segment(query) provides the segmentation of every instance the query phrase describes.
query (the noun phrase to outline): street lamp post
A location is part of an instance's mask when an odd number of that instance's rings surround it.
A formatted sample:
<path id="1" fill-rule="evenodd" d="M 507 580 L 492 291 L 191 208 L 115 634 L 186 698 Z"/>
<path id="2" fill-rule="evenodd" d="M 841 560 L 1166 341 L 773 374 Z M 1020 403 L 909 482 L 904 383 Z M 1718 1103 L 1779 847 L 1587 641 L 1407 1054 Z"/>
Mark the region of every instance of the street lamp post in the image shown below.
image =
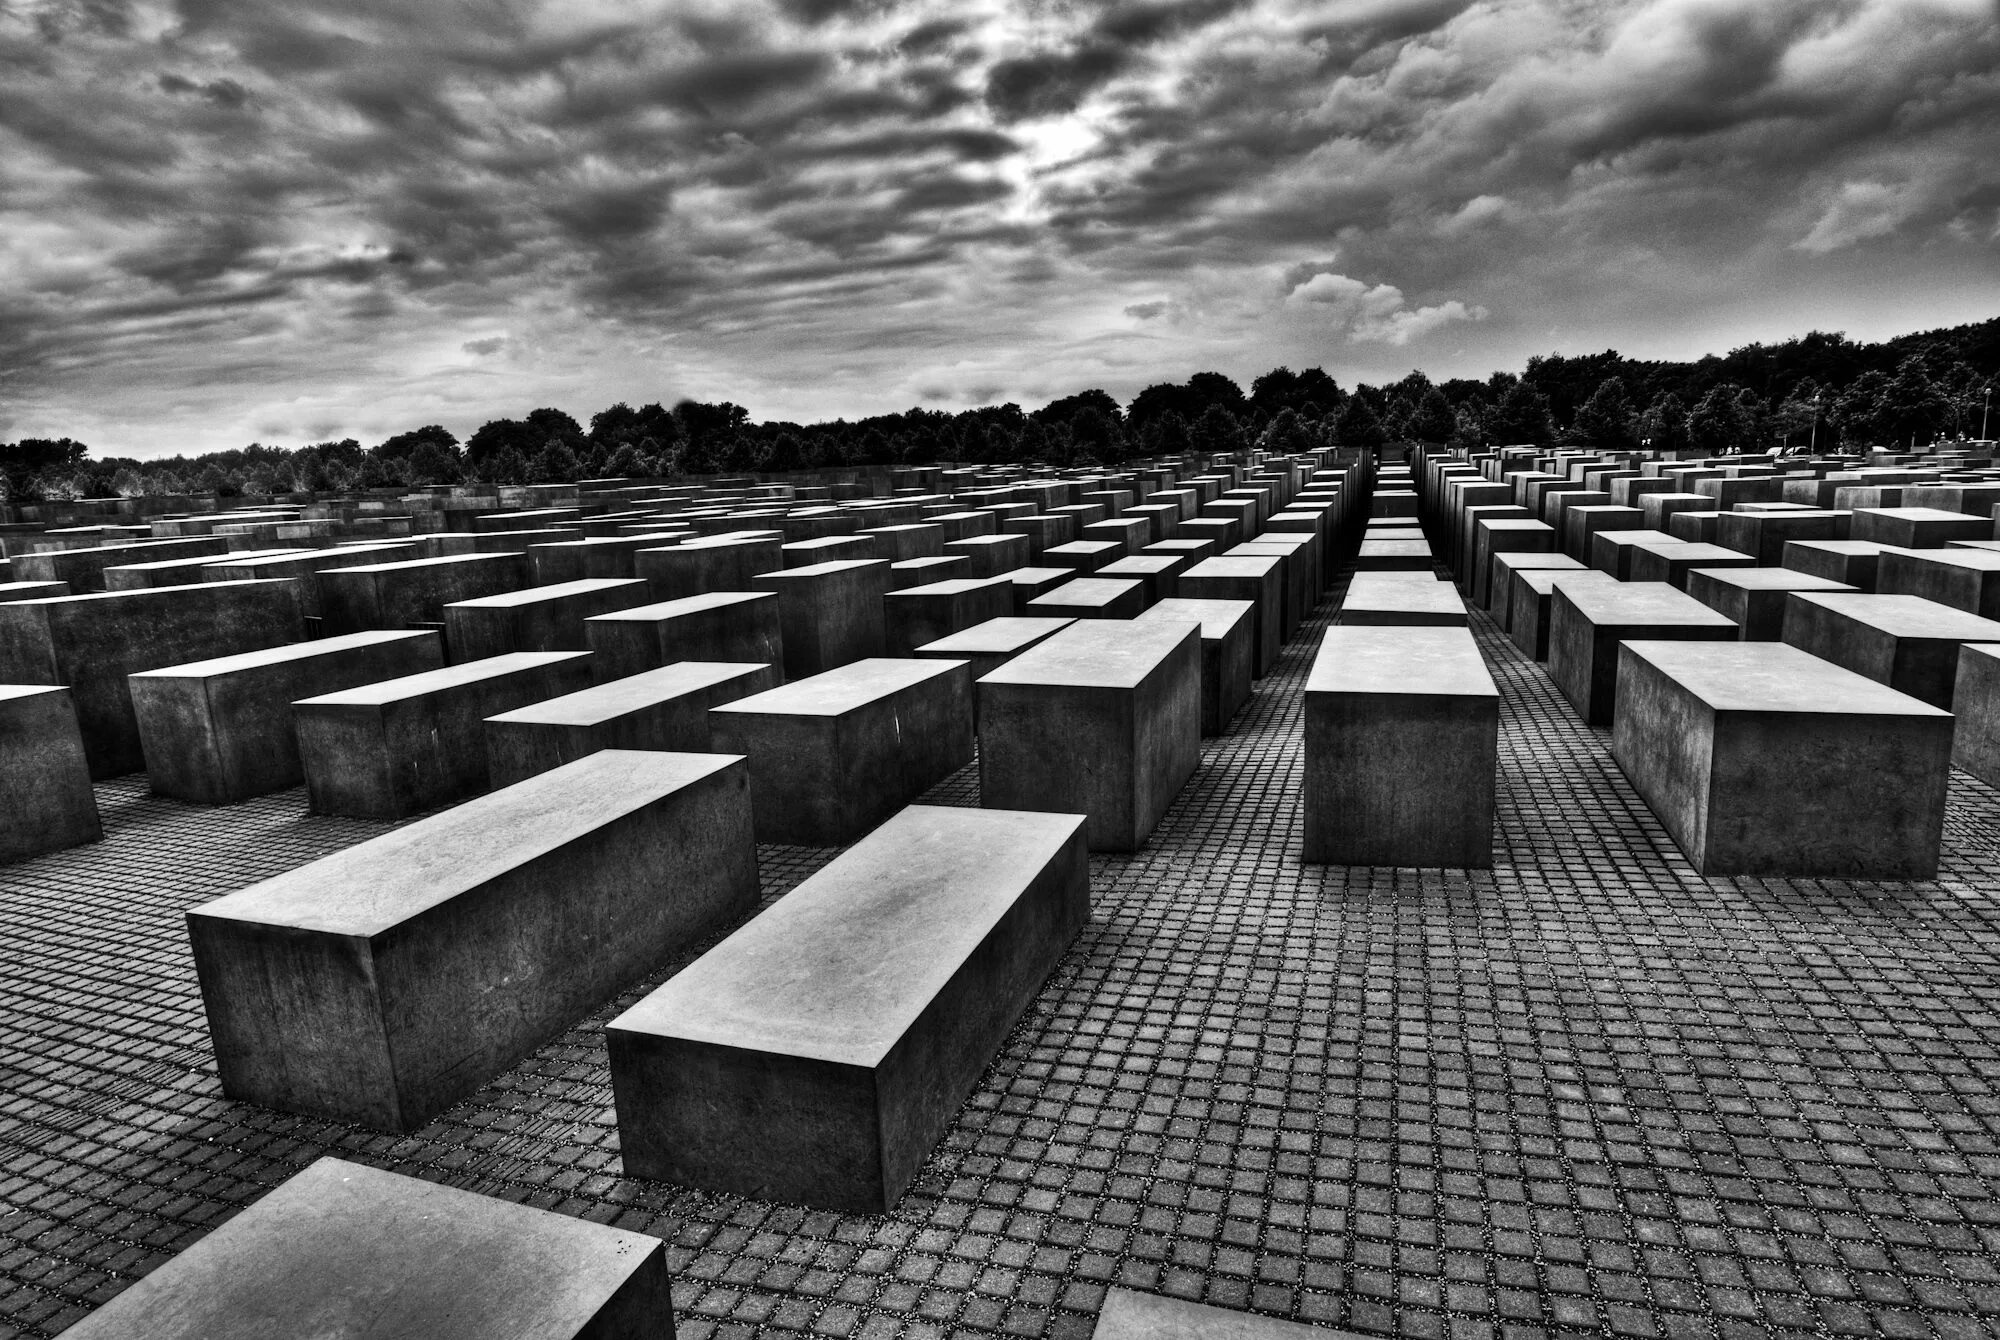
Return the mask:
<path id="1" fill-rule="evenodd" d="M 1809 455 L 1816 456 L 1816 436 L 1819 417 L 1820 394 L 1816 393 L 1813 403 L 1814 415 L 1811 427 L 1811 437 L 1809 447 Z"/>
<path id="2" fill-rule="evenodd" d="M 1990 413 L 1990 406 L 1992 394 L 1992 387 L 1989 382 L 1983 393 L 1982 426 L 1981 441 L 1991 440 L 1988 437 L 1988 420 Z"/>

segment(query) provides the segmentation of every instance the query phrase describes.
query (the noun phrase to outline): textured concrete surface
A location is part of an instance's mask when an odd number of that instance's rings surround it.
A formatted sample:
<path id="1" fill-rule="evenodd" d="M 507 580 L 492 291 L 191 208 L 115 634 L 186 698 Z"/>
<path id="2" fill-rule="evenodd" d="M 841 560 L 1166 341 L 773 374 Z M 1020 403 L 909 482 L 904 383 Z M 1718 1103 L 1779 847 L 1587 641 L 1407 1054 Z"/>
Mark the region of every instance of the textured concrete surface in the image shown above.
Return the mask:
<path id="1" fill-rule="evenodd" d="M 676 962 L 409 1137 L 391 1137 L 225 1101 L 211 1068 L 180 910 L 386 830 L 384 823 L 309 816 L 299 790 L 216 811 L 148 797 L 141 776 L 99 785 L 106 841 L 0 870 L 0 1017 L 8 1078 L 0 1105 L 0 1333 L 48 1337 L 325 1152 L 665 1238 L 681 1335 L 1088 1337 L 1111 1285 L 1384 1336 L 1990 1337 L 2000 1289 L 2000 791 L 1955 772 L 1937 881 L 1899 883 L 1699 877 L 1547 678 L 1479 614 L 1472 622 L 1502 694 L 1495 865 L 1491 872 L 1304 866 L 1298 861 L 1300 687 L 1337 589 L 1224 737 L 1203 742 L 1202 766 L 1139 854 L 1092 856 L 1093 921 L 997 1056 L 892 1215 L 844 1216 L 621 1177 L 602 1025 L 681 966 Z M 835 853 L 764 846 L 759 861 L 767 906 Z M 977 804 L 976 768 L 931 793 L 932 803 Z"/>

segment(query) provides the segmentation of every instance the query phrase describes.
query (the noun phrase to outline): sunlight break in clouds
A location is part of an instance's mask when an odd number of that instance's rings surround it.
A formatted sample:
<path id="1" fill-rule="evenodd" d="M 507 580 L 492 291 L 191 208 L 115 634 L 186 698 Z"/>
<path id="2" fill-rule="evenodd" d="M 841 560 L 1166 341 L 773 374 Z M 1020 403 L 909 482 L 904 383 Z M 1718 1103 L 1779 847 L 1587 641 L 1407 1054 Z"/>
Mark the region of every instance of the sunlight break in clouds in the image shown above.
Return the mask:
<path id="1" fill-rule="evenodd" d="M 2000 0 L 1155 0 L 1089 3 L 795 0 L 618 5 L 485 0 L 449 7 L 315 0 L 281 8 L 239 0 L 17 0 L 0 14 L 0 436 L 73 433 L 104 451 L 153 452 L 352 434 L 367 441 L 429 421 L 460 430 L 546 403 L 584 414 L 616 399 L 731 398 L 763 418 L 803 418 L 1000 399 L 1032 403 L 1097 384 L 1118 396 L 1207 367 L 1247 379 L 1276 364 L 1324 366 L 1343 381 L 1488 372 L 1555 349 L 1677 357 L 1821 326 L 1868 338 L 1991 315 L 1999 298 Z"/>

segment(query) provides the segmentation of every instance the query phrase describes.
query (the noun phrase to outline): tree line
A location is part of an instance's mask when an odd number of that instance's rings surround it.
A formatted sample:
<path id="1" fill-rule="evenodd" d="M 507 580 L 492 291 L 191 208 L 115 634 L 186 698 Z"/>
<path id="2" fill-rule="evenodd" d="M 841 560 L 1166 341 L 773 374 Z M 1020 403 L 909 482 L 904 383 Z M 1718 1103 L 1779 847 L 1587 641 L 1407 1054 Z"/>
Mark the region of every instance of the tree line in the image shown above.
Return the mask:
<path id="1" fill-rule="evenodd" d="M 1536 356 L 1520 372 L 1434 382 L 1418 370 L 1391 384 L 1344 387 L 1321 369 L 1276 368 L 1243 387 L 1215 371 L 1147 387 L 1123 405 L 1101 389 L 1083 390 L 1028 412 L 1011 403 L 953 413 L 921 408 L 856 420 L 751 422 L 748 410 L 731 402 L 615 403 L 582 422 L 556 407 L 489 421 L 463 441 L 439 424 L 411 428 L 369 447 L 350 437 L 289 449 L 264 444 L 150 461 L 92 456 L 86 444 L 67 438 L 0 443 L 0 500 L 19 502 L 142 494 L 331 492 L 460 483 L 562 483 L 601 478 L 658 479 L 948 461 L 982 464 L 1036 462 L 1062 467 L 1116 464 L 1127 459 L 1262 447 L 1283 452 L 1331 446 L 1375 450 L 1397 443 L 1466 446 L 1529 443 L 1611 450 L 1645 446 L 1709 452 L 1898 447 L 1987 435 L 1993 385 L 2000 368 L 2000 319 L 1868 344 L 1818 331 L 1773 345 L 1753 344 L 1691 362 L 1633 360 L 1616 353 Z"/>

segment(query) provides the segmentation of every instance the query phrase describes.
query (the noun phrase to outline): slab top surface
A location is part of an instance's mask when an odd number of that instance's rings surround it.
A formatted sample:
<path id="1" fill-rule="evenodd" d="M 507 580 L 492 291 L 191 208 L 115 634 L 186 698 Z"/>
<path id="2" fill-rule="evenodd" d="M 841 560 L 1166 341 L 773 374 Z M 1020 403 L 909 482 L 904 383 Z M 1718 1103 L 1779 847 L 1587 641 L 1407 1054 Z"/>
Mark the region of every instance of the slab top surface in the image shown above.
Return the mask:
<path id="1" fill-rule="evenodd" d="M 1010 653 L 1044 639 L 1076 622 L 1072 617 L 1024 617 L 1006 616 L 994 618 L 927 644 L 918 650 L 933 654 L 964 655 Z"/>
<path id="2" fill-rule="evenodd" d="M 1388 610 L 1430 614 L 1464 614 L 1465 607 L 1453 583 L 1434 579 L 1424 580 L 1397 580 L 1393 574 L 1355 573 L 1343 604 L 1343 610 Z M 1422 579 L 1428 574 L 1408 574 Z M 1386 576 L 1390 580 L 1370 580 Z"/>
<path id="3" fill-rule="evenodd" d="M 1949 639 L 1963 641 L 2000 642 L 2000 622 L 1915 596 L 1891 594 L 1800 593 L 1795 597 L 1896 637 Z"/>
<path id="4" fill-rule="evenodd" d="M 261 1340 L 276 1335 L 351 1338 L 425 1336 L 440 1340 L 574 1334 L 660 1246 L 655 1238 L 325 1156 L 275 1189 L 68 1333 L 82 1340 L 144 1335 L 154 1340 Z"/>
<path id="5" fill-rule="evenodd" d="M 1990 518 L 1926 507 L 1854 508 L 1855 516 L 1873 516 L 1913 522 L 1969 522 L 1990 523 Z"/>
<path id="6" fill-rule="evenodd" d="M 980 684 L 1056 685 L 1129 689 L 1138 687 L 1185 639 L 1199 636 L 1199 627 L 1194 621 L 1086 619 L 1078 622 L 1024 652 L 982 678 Z"/>
<path id="7" fill-rule="evenodd" d="M 741 755 L 608 749 L 477 798 L 192 909 L 190 914 L 362 938 L 376 936 L 508 872 L 529 857 L 557 849 L 595 831 L 611 818 L 628 813 L 739 761 Z"/>
<path id="8" fill-rule="evenodd" d="M 516 652 L 480 659 L 300 700 L 295 706 L 359 707 L 379 706 L 541 666 L 589 657 L 590 652 Z"/>
<path id="9" fill-rule="evenodd" d="M 932 658 L 867 658 L 712 708 L 712 712 L 750 715 L 837 716 L 929 680 L 946 676 L 967 662 Z"/>
<path id="10" fill-rule="evenodd" d="M 1615 585 L 1624 585 L 1609 574 L 1577 565 L 1570 567 L 1555 568 L 1516 566 L 1514 570 L 1518 578 L 1539 595 L 1549 594 L 1559 585 L 1571 590 L 1576 584 L 1590 584 L 1609 583 Z"/>
<path id="11" fill-rule="evenodd" d="M 671 699 L 699 692 L 769 668 L 765 663 L 682 661 L 525 706 L 487 719 L 512 724 L 591 726 Z"/>
<path id="12" fill-rule="evenodd" d="M 1461 627 L 1387 627 L 1338 625 L 1327 629 L 1306 684 L 1306 693 L 1459 697 L 1497 697 L 1498 691 L 1471 633 Z"/>
<path id="13" fill-rule="evenodd" d="M 182 678 L 197 679 L 233 673 L 376 645 L 436 638 L 437 633 L 427 630 L 373 630 L 299 642 L 135 673 L 130 677 L 154 679 Z"/>
<path id="14" fill-rule="evenodd" d="M 1078 815 L 916 805 L 906 808 L 607 1026 L 870 1068 L 881 1062 L 1016 901 L 1027 874 L 1043 867 L 1086 821 Z"/>
<path id="15" fill-rule="evenodd" d="M 643 579 L 617 578 L 595 578 L 532 587 L 455 602 L 446 609 L 510 609 L 555 602 L 600 592 L 646 586 Z"/>
<path id="16" fill-rule="evenodd" d="M 1142 589 L 1143 583 L 1135 579 L 1091 577 L 1073 579 L 1036 598 L 1030 606 L 1056 605 L 1101 606 L 1110 605 L 1135 590 Z"/>
<path id="17" fill-rule="evenodd" d="M 2000 550 L 1965 547 L 1895 551 L 1897 556 L 1911 559 L 1917 562 L 1984 572 L 2000 572 Z"/>
<path id="18" fill-rule="evenodd" d="M 1255 603 L 1251 601 L 1221 599 L 1169 598 L 1158 601 L 1133 622 L 1194 622 L 1200 627 L 1204 639 L 1217 639 L 1225 637 L 1234 629 L 1244 626 L 1254 613 Z"/>
<path id="19" fill-rule="evenodd" d="M 1623 643 L 1624 652 L 1651 662 L 1689 693 L 1719 711 L 1806 713 L 1950 718 L 1952 714 L 1784 642 L 1660 641 L 1641 639 Z"/>
<path id="20" fill-rule="evenodd" d="M 1696 568 L 1692 572 L 1702 574 L 1715 583 L 1752 591 L 1778 591 L 1853 592 L 1855 587 L 1834 580 L 1780 568 L 1746 567 L 1729 567 L 1712 569 Z"/>
<path id="21" fill-rule="evenodd" d="M 756 601 L 775 601 L 776 595 L 770 592 L 709 592 L 611 612 L 591 617 L 587 622 L 618 620 L 638 622 L 653 622 L 726 608 Z"/>
<path id="22" fill-rule="evenodd" d="M 331 570 L 328 575 L 340 576 L 409 572 L 456 566 L 490 564 L 524 557 L 524 551 L 506 550 L 507 551 L 443 555 L 438 557 L 347 567 Z M 480 532 L 484 535 L 512 535 L 506 532 Z"/>
<path id="23" fill-rule="evenodd" d="M 1701 626 L 1733 627 L 1735 622 L 1665 582 L 1615 582 L 1609 585 L 1570 585 L 1563 588 L 1580 614 L 1597 626 L 1681 624 Z"/>

